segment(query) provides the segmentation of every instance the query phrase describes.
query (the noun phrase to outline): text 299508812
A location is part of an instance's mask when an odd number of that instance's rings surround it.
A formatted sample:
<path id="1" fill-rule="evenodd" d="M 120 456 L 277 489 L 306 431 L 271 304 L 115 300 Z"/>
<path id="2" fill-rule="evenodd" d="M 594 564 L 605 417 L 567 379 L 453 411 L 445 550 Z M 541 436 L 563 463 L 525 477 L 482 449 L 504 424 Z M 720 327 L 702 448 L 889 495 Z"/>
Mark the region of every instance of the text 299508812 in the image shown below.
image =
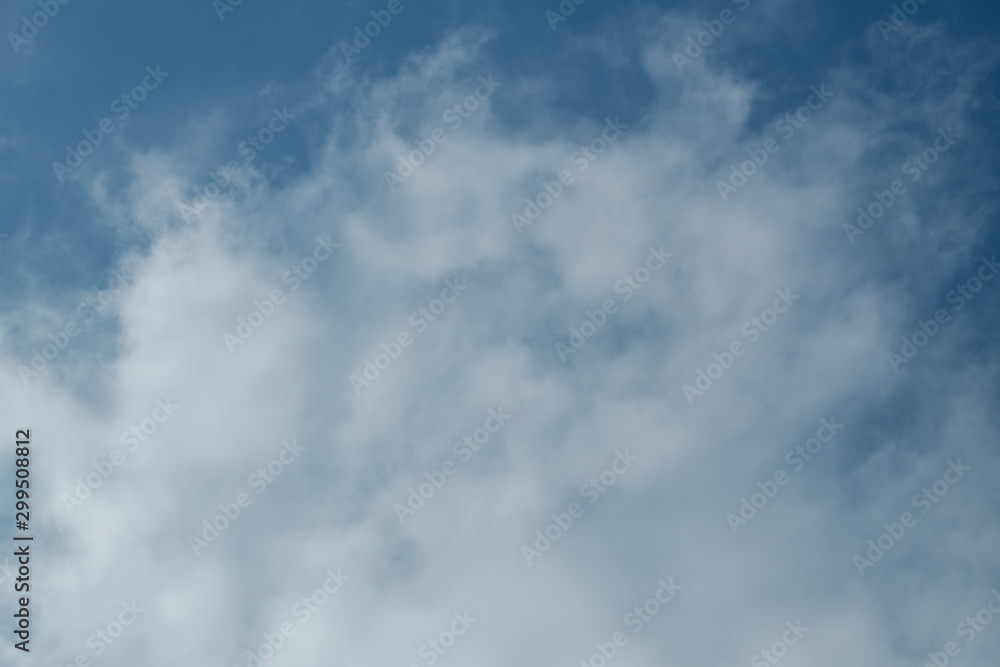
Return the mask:
<path id="1" fill-rule="evenodd" d="M 21 531 L 29 530 L 30 510 L 29 502 L 30 474 L 30 429 L 17 430 L 15 437 L 16 441 L 15 501 L 15 526 Z M 18 560 L 18 575 L 15 579 L 14 591 L 22 594 L 30 591 L 30 542 L 34 537 L 16 534 L 13 538 L 17 547 L 13 552 Z M 15 643 L 15 648 L 29 653 L 30 625 L 29 597 L 18 597 L 17 602 L 17 610 L 13 615 L 17 624 L 13 632 L 21 641 Z"/>

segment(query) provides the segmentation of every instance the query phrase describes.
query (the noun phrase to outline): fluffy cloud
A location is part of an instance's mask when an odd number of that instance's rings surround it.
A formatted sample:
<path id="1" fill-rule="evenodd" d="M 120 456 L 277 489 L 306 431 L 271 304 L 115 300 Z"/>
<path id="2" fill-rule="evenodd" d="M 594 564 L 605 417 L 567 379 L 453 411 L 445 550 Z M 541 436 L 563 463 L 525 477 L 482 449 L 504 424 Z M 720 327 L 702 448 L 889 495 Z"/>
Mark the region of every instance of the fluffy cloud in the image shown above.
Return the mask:
<path id="1" fill-rule="evenodd" d="M 279 156 L 246 167 L 246 177 L 188 220 L 178 210 L 198 185 L 184 144 L 129 155 L 123 173 L 105 173 L 88 184 L 92 205 L 134 242 L 115 261 L 133 277 L 111 305 L 27 384 L 18 374 L 82 295 L 25 301 L 4 326 L 13 337 L 1 390 L 8 420 L 33 429 L 40 549 L 35 583 L 41 659 L 60 664 L 97 652 L 86 640 L 134 599 L 144 610 L 99 659 L 105 664 L 240 664 L 287 620 L 296 631 L 267 663 L 429 664 L 427 640 L 456 629 L 455 612 L 476 618 L 439 660 L 485 665 L 579 663 L 621 631 L 629 638 L 613 659 L 619 665 L 747 663 L 798 620 L 809 629 L 787 659 L 820 667 L 855 662 L 910 666 L 945 644 L 968 607 L 998 584 L 988 555 L 996 545 L 996 364 L 988 349 L 970 356 L 998 287 L 991 282 L 959 312 L 945 301 L 952 283 L 975 275 L 988 231 L 988 203 L 966 204 L 991 178 L 978 171 L 976 97 L 995 55 L 955 43 L 941 28 L 911 30 L 887 44 L 874 32 L 858 42 L 870 64 L 843 61 L 775 107 L 759 81 L 708 52 L 691 71 L 677 72 L 672 56 L 692 22 L 671 13 L 630 34 L 570 47 L 608 56 L 616 68 L 629 51 L 649 96 L 620 114 L 569 114 L 541 94 L 561 73 L 507 71 L 489 51 L 490 35 L 465 29 L 380 77 L 326 60 L 299 108 L 311 151 L 295 165 Z M 894 374 L 886 355 L 939 307 L 953 316 L 907 366 Z M 843 228 L 896 178 L 908 187 L 892 211 L 851 244 Z M 961 140 L 914 182 L 901 168 L 946 126 L 961 128 Z M 917 523 L 862 576 L 852 560 L 907 510 Z M 959 457 L 973 468 L 925 514 L 910 500 Z M 439 127 L 448 135 L 394 192 L 383 176 Z M 734 536 L 727 518 L 780 470 L 789 480 Z M 65 498 L 116 448 L 126 460 L 70 514 Z M 786 457 L 832 418 L 845 428 L 798 472 Z M 624 619 L 670 578 L 683 588 L 637 632 Z M 455 445 L 483 426 L 492 408 L 512 415 L 467 461 Z M 717 187 L 770 140 L 779 145 L 724 202 Z M 350 578 L 304 620 L 294 609 L 339 567 Z M 123 438 L 168 398 L 180 406 L 132 451 Z M 808 101 L 812 85 L 833 91 L 830 99 L 780 130 L 776 124 Z M 577 350 L 572 335 L 610 298 L 616 307 Z M 439 486 L 401 526 L 397 509 L 422 485 Z M 565 518 L 574 502 L 581 512 L 546 542 L 535 533 Z M 642 274 L 651 246 L 672 255 L 658 270 Z M 798 297 L 775 321 L 766 313 L 788 289 Z M 451 303 L 438 302 L 448 280 L 467 286 Z M 268 471 L 291 440 L 305 449 Z M 444 115 L 471 97 L 461 121 L 453 128 Z M 341 246 L 320 261 L 314 249 L 325 238 Z M 488 75 L 501 83 L 490 95 L 474 96 Z M 202 521 L 231 524 L 211 540 Z M 636 459 L 624 471 L 615 456 L 627 451 Z M 564 364 L 555 343 L 574 349 Z M 518 229 L 512 214 L 535 218 Z M 523 545 L 540 553 L 527 564 Z"/>

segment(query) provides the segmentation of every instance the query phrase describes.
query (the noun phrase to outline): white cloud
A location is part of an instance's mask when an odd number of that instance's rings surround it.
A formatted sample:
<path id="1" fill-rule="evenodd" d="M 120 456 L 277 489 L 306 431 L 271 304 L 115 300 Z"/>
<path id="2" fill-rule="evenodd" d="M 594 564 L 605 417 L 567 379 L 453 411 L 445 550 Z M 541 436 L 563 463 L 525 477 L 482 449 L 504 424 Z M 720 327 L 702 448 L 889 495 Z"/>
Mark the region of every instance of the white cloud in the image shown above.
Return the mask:
<path id="1" fill-rule="evenodd" d="M 67 664 L 121 601 L 136 598 L 149 609 L 102 664 L 236 664 L 338 565 L 353 578 L 268 664 L 326 661 L 366 664 L 423 664 L 417 649 L 466 608 L 480 620 L 440 661 L 486 665 L 575 663 L 623 627 L 622 617 L 671 576 L 685 588 L 614 660 L 623 667 L 665 660 L 697 666 L 747 662 L 798 618 L 812 629 L 786 660 L 821 667 L 849 662 L 908 665 L 947 640 L 967 601 L 986 597 L 993 582 L 987 557 L 998 538 L 977 498 L 992 498 L 995 368 L 964 368 L 961 342 L 990 296 L 971 306 L 903 375 L 890 372 L 884 354 L 943 295 L 926 285 L 915 292 L 885 269 L 912 245 L 940 260 L 918 269 L 939 279 L 975 265 L 981 231 L 947 236 L 912 203 L 915 220 L 894 228 L 888 220 L 852 247 L 840 229 L 854 209 L 943 123 L 972 128 L 976 73 L 933 78 L 933 94 L 872 94 L 879 68 L 835 67 L 827 81 L 836 94 L 729 202 L 721 202 L 714 181 L 774 131 L 748 126 L 762 84 L 708 66 L 679 77 L 669 58 L 672 43 L 647 37 L 640 51 L 655 98 L 616 143 L 580 173 L 571 156 L 600 133 L 604 118 L 572 118 L 540 105 L 535 114 L 545 140 L 506 128 L 494 106 L 531 103 L 517 98 L 546 76 L 505 73 L 482 53 L 483 36 L 464 32 L 378 81 L 323 70 L 311 111 L 332 128 L 303 174 L 260 186 L 251 198 L 224 196 L 188 224 L 176 210 L 191 177 L 178 150 L 134 155 L 126 188 L 102 180 L 92 189 L 97 210 L 151 233 L 151 245 L 121 257 L 136 275 L 114 310 L 115 329 L 90 332 L 104 344 L 100 375 L 80 377 L 85 357 L 66 354 L 26 389 L 15 372 L 25 356 L 8 354 L 1 394 L 9 416 L 33 427 L 41 549 L 36 586 L 40 625 L 60 630 L 37 649 L 45 660 Z M 975 473 L 863 579 L 850 558 L 910 505 L 910 497 L 952 457 L 976 462 Z M 402 149 L 440 123 L 441 111 L 492 70 L 504 85 L 397 193 L 388 192 L 382 175 Z M 723 518 L 830 414 L 849 424 L 844 433 L 737 537 Z M 400 527 L 392 506 L 452 454 L 452 445 L 500 404 L 516 416 L 415 517 Z M 58 499 L 166 395 L 181 409 L 71 517 Z M 198 558 L 187 541 L 291 437 L 307 450 Z M 721 351 L 788 286 L 802 297 L 691 407 L 680 390 Z M 565 366 L 553 346 L 607 297 L 622 308 Z M 573 501 L 584 503 L 585 514 L 529 569 L 519 548 Z M 564 168 L 577 180 L 521 235 L 509 215 Z M 415 340 L 359 398 L 347 378 L 404 329 Z M 641 460 L 592 506 L 581 499 L 580 485 L 605 468 L 618 448 L 631 448 Z M 277 287 L 287 301 L 231 355 L 222 337 Z M 948 73 L 962 72 L 972 56 L 936 29 L 910 39 Z M 613 291 L 617 280 L 641 264 L 651 243 L 674 256 L 628 303 Z M 329 234 L 343 246 L 294 292 L 280 277 L 310 253 L 319 234 Z M 407 319 L 458 275 L 468 290 L 421 334 Z M 910 613 L 897 602 L 919 584 L 949 602 Z M 944 209 L 959 198 L 933 181 L 919 185 Z M 875 62 L 905 72 L 897 51 L 878 48 Z M 888 426 L 893 401 L 916 422 Z M 961 156 L 949 155 L 947 169 L 965 174 Z"/>

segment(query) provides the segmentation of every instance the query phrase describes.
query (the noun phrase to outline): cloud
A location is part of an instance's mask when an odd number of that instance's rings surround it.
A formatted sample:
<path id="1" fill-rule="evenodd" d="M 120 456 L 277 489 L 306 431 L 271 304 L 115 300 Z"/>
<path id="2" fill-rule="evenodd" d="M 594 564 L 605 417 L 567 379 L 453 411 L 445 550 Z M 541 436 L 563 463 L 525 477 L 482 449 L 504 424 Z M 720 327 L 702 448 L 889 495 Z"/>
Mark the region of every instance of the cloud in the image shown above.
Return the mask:
<path id="1" fill-rule="evenodd" d="M 309 137 L 309 155 L 289 157 L 277 144 L 236 184 L 187 221 L 177 208 L 200 182 L 183 135 L 168 149 L 135 150 L 121 166 L 86 183 L 95 216 L 113 221 L 133 243 L 115 259 L 135 275 L 106 316 L 26 387 L 17 372 L 78 295 L 21 302 L 4 325 L 18 336 L 6 353 L 3 405 L 34 431 L 41 552 L 36 598 L 40 626 L 59 629 L 37 651 L 59 665 L 92 650 L 86 638 L 133 598 L 147 609 L 101 659 L 106 664 L 240 663 L 289 617 L 296 629 L 269 664 L 336 661 L 366 664 L 430 664 L 420 650 L 466 610 L 478 620 L 439 660 L 487 665 L 572 663 L 589 657 L 618 630 L 627 634 L 616 663 L 714 665 L 749 661 L 799 619 L 810 629 L 787 658 L 819 667 L 850 662 L 909 665 L 947 641 L 969 601 L 986 600 L 993 585 L 996 361 L 967 351 L 998 286 L 991 284 L 898 375 L 885 356 L 945 299 L 953 278 L 972 275 L 984 250 L 989 212 L 961 216 L 968 191 L 989 177 L 977 170 L 975 101 L 987 71 L 977 51 L 936 27 L 899 34 L 891 44 L 860 39 L 871 64 L 843 62 L 788 96 L 789 106 L 761 120 L 765 84 L 707 57 L 692 71 L 678 72 L 671 57 L 682 29 L 640 30 L 602 47 L 616 68 L 630 49 L 650 97 L 615 121 L 628 127 L 610 142 L 606 115 L 576 115 L 533 95 L 561 72 L 511 72 L 487 49 L 491 35 L 465 29 L 380 76 L 325 62 L 294 130 Z M 946 126 L 962 127 L 963 138 L 884 220 L 852 245 L 842 230 L 877 191 L 903 175 L 902 164 Z M 912 505 L 911 498 L 959 456 L 974 469 L 862 578 L 851 560 Z M 842 433 L 734 536 L 725 518 L 787 462 L 785 455 L 832 416 L 846 424 Z M 166 396 L 181 407 L 71 515 L 62 500 Z M 383 175 L 438 126 L 449 138 L 393 193 Z M 564 365 L 554 347 L 609 298 L 620 308 Z M 464 462 L 454 447 L 500 405 L 514 416 L 474 457 Z M 457 471 L 403 526 L 393 509 L 448 460 Z M 623 619 L 671 576 L 683 589 L 635 635 Z M 352 579 L 303 624 L 291 609 L 340 566 Z M 253 502 L 198 556 L 189 542 L 241 492 Z M 716 187 L 770 137 L 780 145 L 726 202 Z M 413 338 L 359 396 L 349 380 L 402 332 Z M 521 551 L 575 502 L 584 512 L 529 566 Z M 690 405 L 683 391 L 738 340 L 746 350 Z M 249 481 L 293 438 L 306 450 L 258 494 Z M 491 74 L 502 84 L 455 129 L 443 117 Z M 775 123 L 807 102 L 813 85 L 830 87 L 832 98 L 786 137 Z M 620 283 L 643 265 L 652 245 L 673 256 L 627 299 Z M 580 487 L 607 485 L 600 477 L 624 448 L 639 459 L 592 503 Z M 469 287 L 438 316 L 418 315 L 456 278 Z M 231 352 L 224 339 L 256 310 L 262 323 Z M 801 296 L 772 326 L 766 315 L 780 289 Z M 318 237 L 328 236 L 342 247 L 308 271 Z M 533 199 L 540 215 L 520 231 L 510 219 L 527 209 Z M 530 127 L 508 123 L 508 113 L 532 107 Z M 39 321 L 38 309 L 53 310 L 44 324 L 14 329 L 17 319 Z M 283 297 L 269 315 L 258 305 L 277 289 Z M 878 88 L 884 69 L 896 75 L 889 91 Z M 570 173 L 557 198 L 545 188 Z"/>

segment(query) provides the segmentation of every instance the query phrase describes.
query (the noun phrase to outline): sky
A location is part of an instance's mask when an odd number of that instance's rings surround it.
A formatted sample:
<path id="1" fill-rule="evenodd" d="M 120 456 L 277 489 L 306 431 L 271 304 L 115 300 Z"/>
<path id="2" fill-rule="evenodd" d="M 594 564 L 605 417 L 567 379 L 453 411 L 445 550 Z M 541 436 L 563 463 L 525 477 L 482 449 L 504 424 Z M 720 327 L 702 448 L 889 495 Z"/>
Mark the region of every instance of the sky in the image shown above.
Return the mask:
<path id="1" fill-rule="evenodd" d="M 363 665 L 769 666 L 992 667 L 1000 654 L 1000 485 L 999 223 L 1000 9 L 988 2 L 819 3 L 787 0 L 487 2 L 474 4 L 410 0 L 341 3 L 184 0 L 166 5 L 11 0 L 0 8 L 0 403 L 3 537 L 32 535 L 29 589 L 18 592 L 15 540 L 0 555 L 0 600 L 5 618 L 0 663 L 49 667 Z M 17 432 L 29 430 L 30 529 L 16 528 Z M 30 643 L 17 647 L 13 613 L 30 609 Z"/>

